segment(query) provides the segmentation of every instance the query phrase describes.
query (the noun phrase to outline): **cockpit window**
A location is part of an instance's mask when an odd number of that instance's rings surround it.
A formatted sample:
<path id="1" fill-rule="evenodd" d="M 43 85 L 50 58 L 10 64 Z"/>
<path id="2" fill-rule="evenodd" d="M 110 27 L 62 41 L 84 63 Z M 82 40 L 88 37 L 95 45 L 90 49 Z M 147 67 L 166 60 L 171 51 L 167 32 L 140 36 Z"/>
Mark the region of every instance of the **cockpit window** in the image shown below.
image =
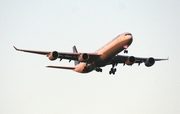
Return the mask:
<path id="1" fill-rule="evenodd" d="M 131 35 L 131 33 L 127 33 L 126 35 L 125 33 L 125 37 L 127 35 Z"/>

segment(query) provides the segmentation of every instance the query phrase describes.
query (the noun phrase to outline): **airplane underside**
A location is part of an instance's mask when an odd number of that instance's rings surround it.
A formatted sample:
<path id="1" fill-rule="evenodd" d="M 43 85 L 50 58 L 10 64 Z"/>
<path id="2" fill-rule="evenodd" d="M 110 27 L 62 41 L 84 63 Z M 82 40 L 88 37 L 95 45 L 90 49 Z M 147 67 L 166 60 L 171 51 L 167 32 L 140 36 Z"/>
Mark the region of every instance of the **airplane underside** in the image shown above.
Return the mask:
<path id="1" fill-rule="evenodd" d="M 98 64 L 93 63 L 95 64 L 86 64 L 86 66 L 84 66 L 84 68 L 82 72 L 83 73 L 88 73 L 94 70 L 97 72 L 102 72 L 103 71 L 101 67 L 103 67 L 107 65 L 109 65 L 107 64 L 111 61 L 107 62 L 107 60 L 103 61 L 105 62 L 101 61 L 103 62 L 97 62 Z M 117 66 L 117 64 L 112 64 L 112 67 L 109 72 L 110 76 L 112 73 L 114 75 L 115 74 L 117 70 L 116 70 L 115 66 Z"/>
<path id="2" fill-rule="evenodd" d="M 53 68 L 64 69 L 73 70 L 80 73 L 88 73 L 94 70 L 98 72 L 102 72 L 102 68 L 100 67 L 103 67 L 107 65 L 112 65 L 112 66 L 109 72 L 110 76 L 112 74 L 114 75 L 116 72 L 117 71 L 115 67 L 119 64 L 128 65 L 132 66 L 135 62 L 136 63 L 139 65 L 142 63 L 144 63 L 146 67 L 150 67 L 154 65 L 156 60 L 157 61 L 168 60 L 168 58 L 166 59 L 155 59 L 152 57 L 147 58 L 130 56 L 122 55 L 116 55 L 119 53 L 123 51 L 124 49 L 124 53 L 128 53 L 128 51 L 127 49 L 131 44 L 133 40 L 132 34 L 127 32 L 126 32 L 119 35 L 93 53 L 79 53 L 76 48 L 76 46 L 73 46 L 73 52 L 68 52 L 48 51 L 44 51 L 28 50 L 16 48 L 17 47 L 13 46 L 15 50 L 25 52 L 32 53 L 36 54 L 43 55 L 47 56 L 49 60 L 53 61 L 57 59 L 60 59 L 60 61 L 63 59 L 70 60 L 68 61 L 74 60 L 75 63 L 73 67 L 63 66 L 46 66 L 49 68 Z"/>

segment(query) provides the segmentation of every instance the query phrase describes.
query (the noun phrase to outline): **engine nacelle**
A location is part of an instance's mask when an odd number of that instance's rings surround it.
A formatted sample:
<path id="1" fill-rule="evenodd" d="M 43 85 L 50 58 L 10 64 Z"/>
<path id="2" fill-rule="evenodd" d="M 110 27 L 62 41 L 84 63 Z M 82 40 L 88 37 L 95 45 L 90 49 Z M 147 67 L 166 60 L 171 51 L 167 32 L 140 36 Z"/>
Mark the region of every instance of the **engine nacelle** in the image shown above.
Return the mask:
<path id="1" fill-rule="evenodd" d="M 87 62 L 89 59 L 89 55 L 86 53 L 81 54 L 78 58 L 78 61 L 83 62 Z"/>
<path id="2" fill-rule="evenodd" d="M 54 52 L 50 52 L 47 56 L 49 59 L 50 60 L 56 60 L 57 59 L 59 55 L 57 51 L 52 51 Z"/>
<path id="3" fill-rule="evenodd" d="M 129 56 L 125 63 L 126 65 L 130 65 L 134 64 L 136 60 L 134 56 L 130 56 L 130 58 Z"/>
<path id="4" fill-rule="evenodd" d="M 145 66 L 149 67 L 153 65 L 154 65 L 155 62 L 154 58 L 151 57 L 149 58 L 145 61 Z"/>

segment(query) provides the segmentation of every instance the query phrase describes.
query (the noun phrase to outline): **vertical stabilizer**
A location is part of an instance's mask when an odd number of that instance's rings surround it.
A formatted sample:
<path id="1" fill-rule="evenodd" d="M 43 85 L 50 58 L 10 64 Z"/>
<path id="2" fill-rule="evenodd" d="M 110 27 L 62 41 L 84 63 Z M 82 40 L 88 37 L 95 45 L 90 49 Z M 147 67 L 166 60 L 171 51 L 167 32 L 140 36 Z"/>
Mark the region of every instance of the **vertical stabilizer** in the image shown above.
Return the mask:
<path id="1" fill-rule="evenodd" d="M 76 46 L 73 46 L 73 53 L 78 53 Z M 75 60 L 74 61 L 75 67 L 78 63 L 79 65 L 79 61 Z"/>

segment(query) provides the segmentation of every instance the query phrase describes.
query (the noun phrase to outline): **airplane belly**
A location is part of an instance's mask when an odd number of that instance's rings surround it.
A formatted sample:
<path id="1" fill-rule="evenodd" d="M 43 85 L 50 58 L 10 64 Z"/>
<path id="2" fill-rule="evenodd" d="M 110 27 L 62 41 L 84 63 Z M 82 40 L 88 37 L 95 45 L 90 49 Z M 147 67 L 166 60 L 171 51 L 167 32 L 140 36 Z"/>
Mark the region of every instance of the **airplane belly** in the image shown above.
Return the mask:
<path id="1" fill-rule="evenodd" d="M 102 67 L 107 65 L 113 58 L 114 57 L 112 57 L 107 58 L 106 56 L 106 59 L 102 59 L 100 58 L 93 63 L 93 65 L 95 65 L 97 67 Z"/>
<path id="2" fill-rule="evenodd" d="M 93 71 L 95 68 L 95 66 L 90 64 L 86 66 L 86 63 L 82 63 L 78 64 L 75 68 L 74 71 L 81 73 L 87 73 Z"/>

